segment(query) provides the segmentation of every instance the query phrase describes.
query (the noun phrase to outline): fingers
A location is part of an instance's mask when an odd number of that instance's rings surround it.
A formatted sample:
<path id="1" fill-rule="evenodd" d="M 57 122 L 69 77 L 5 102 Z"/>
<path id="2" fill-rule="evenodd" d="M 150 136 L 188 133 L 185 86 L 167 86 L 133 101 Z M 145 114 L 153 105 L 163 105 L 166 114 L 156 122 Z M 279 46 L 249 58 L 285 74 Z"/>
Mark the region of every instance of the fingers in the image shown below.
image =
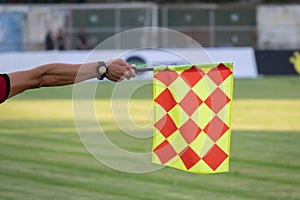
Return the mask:
<path id="1" fill-rule="evenodd" d="M 124 75 L 127 80 L 129 80 L 131 78 L 131 74 L 130 76 L 129 72 L 128 72 Z"/>
<path id="2" fill-rule="evenodd" d="M 108 67 L 108 72 L 106 76 L 109 80 L 116 82 L 119 82 L 125 79 L 125 78 L 129 80 L 130 79 L 135 77 L 136 75 L 136 74 L 133 68 L 135 66 L 130 64 L 126 62 L 121 59 L 114 59 L 116 60 L 111 60 L 106 62 L 106 63 Z"/>
<path id="3" fill-rule="evenodd" d="M 136 75 L 135 71 L 132 67 L 135 67 L 135 65 L 130 65 L 132 66 L 131 69 L 129 71 L 130 76 L 133 78 L 137 77 L 136 76 Z"/>
<path id="4" fill-rule="evenodd" d="M 110 80 L 115 82 L 119 82 L 120 80 L 120 78 L 111 74 L 112 73 L 108 73 L 106 76 L 106 78 Z"/>
<path id="5" fill-rule="evenodd" d="M 134 69 L 131 68 L 128 72 L 124 75 L 127 80 L 128 78 L 128 80 L 132 78 L 135 78 L 136 74 L 134 70 Z"/>

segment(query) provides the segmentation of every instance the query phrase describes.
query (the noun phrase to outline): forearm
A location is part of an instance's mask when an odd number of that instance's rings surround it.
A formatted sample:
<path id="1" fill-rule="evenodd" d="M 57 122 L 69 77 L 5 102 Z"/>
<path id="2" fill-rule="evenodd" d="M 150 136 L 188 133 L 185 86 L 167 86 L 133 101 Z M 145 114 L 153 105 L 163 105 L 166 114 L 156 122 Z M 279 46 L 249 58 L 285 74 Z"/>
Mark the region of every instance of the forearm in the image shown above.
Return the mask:
<path id="1" fill-rule="evenodd" d="M 43 65 L 32 69 L 27 71 L 23 71 L 15 72 L 9 74 L 11 85 L 11 91 L 8 97 L 11 97 L 28 89 L 38 88 L 41 87 L 60 86 L 72 84 L 78 82 L 97 77 L 96 67 L 98 63 L 93 61 L 92 63 L 80 64 L 73 64 L 55 63 Z"/>
<path id="2" fill-rule="evenodd" d="M 78 82 L 98 77 L 97 76 L 96 68 L 98 64 L 98 62 L 91 62 L 93 63 L 77 64 L 72 64 L 56 63 L 44 65 L 39 67 L 35 69 L 32 69 L 37 71 L 37 75 L 36 79 L 40 79 L 38 88 L 39 87 L 60 86 L 72 84 Z"/>

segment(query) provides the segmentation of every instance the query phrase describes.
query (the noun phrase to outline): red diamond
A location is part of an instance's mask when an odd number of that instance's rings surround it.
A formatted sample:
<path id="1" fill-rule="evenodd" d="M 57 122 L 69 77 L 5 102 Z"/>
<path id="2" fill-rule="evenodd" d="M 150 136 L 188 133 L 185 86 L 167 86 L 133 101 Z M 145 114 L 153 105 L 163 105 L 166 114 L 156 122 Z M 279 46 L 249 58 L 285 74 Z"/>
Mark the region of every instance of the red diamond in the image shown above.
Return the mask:
<path id="1" fill-rule="evenodd" d="M 228 156 L 221 148 L 216 145 L 215 144 L 203 158 L 204 161 L 214 170 L 216 170 L 219 166 Z"/>
<path id="2" fill-rule="evenodd" d="M 171 71 L 167 71 L 157 72 L 154 76 L 155 78 L 159 80 L 167 86 L 168 86 L 175 80 L 176 80 L 179 75 L 178 74 L 176 71 L 173 71 L 169 70 Z"/>
<path id="3" fill-rule="evenodd" d="M 213 112 L 218 113 L 230 100 L 226 95 L 221 89 L 217 88 L 218 89 L 215 89 L 213 93 L 204 101 L 205 103 Z"/>
<path id="4" fill-rule="evenodd" d="M 218 85 L 220 85 L 226 78 L 232 74 L 231 70 L 223 64 L 221 62 L 217 67 L 210 70 L 207 74 L 211 79 L 213 81 Z"/>
<path id="5" fill-rule="evenodd" d="M 188 115 L 191 116 L 194 112 L 203 102 L 193 91 L 194 90 L 190 90 L 187 94 L 181 101 L 179 104 Z"/>
<path id="6" fill-rule="evenodd" d="M 188 146 L 189 147 L 187 147 L 180 153 L 180 157 L 187 169 L 188 170 L 196 164 L 201 158 Z"/>
<path id="7" fill-rule="evenodd" d="M 170 160 L 175 156 L 177 155 L 176 151 L 174 149 L 171 145 L 166 139 L 164 142 L 163 142 L 154 149 L 153 151 L 159 158 L 162 164 L 164 164 L 168 162 Z"/>
<path id="8" fill-rule="evenodd" d="M 206 74 L 203 71 L 195 66 L 192 66 L 190 69 L 186 70 L 181 73 L 181 76 L 190 87 L 192 87 Z"/>
<path id="9" fill-rule="evenodd" d="M 201 131 L 201 130 L 193 120 L 189 119 L 186 123 L 179 128 L 179 130 L 181 134 L 187 143 L 189 144 L 198 136 Z"/>
<path id="10" fill-rule="evenodd" d="M 229 128 L 225 123 L 216 116 L 207 124 L 207 125 L 203 130 L 215 143 Z"/>
<path id="11" fill-rule="evenodd" d="M 155 100 L 155 102 L 156 102 L 164 108 L 167 112 L 171 110 L 177 103 L 174 98 L 172 94 L 169 90 L 168 88 L 164 90 Z"/>
<path id="12" fill-rule="evenodd" d="M 175 124 L 171 118 L 167 113 L 165 116 L 161 118 L 158 122 L 156 122 L 154 126 L 167 138 L 168 137 L 177 130 L 177 128 Z"/>

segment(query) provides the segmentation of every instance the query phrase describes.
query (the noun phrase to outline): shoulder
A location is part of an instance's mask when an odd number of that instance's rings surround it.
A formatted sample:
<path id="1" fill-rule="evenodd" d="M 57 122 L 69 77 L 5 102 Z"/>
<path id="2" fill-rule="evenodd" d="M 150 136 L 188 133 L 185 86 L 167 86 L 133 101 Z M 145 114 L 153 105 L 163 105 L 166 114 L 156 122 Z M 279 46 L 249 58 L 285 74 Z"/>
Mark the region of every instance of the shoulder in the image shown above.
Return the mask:
<path id="1" fill-rule="evenodd" d="M 6 74 L 0 74 L 0 103 L 4 102 L 8 97 L 10 90 L 10 80 L 8 75 Z"/>
<path id="2" fill-rule="evenodd" d="M 6 74 L 1 74 L 0 72 L 0 81 L 6 83 L 10 84 L 9 83 L 10 79 L 9 81 L 9 76 Z"/>

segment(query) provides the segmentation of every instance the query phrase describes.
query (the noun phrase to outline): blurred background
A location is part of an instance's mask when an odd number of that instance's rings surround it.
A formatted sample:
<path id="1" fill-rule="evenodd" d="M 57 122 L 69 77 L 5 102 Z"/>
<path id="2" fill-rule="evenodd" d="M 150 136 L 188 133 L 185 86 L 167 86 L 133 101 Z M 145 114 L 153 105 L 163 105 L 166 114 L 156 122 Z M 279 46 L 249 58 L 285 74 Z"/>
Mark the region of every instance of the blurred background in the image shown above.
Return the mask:
<path id="1" fill-rule="evenodd" d="M 84 32 L 89 38 L 90 48 L 94 47 L 106 38 L 122 31 L 134 28 L 148 26 L 156 26 L 170 28 L 181 32 L 193 38 L 205 47 L 228 47 L 250 46 L 257 49 L 298 49 L 300 45 L 299 15 L 300 7 L 299 1 L 252 0 L 195 0 L 191 1 L 171 0 L 161 0 L 149 2 L 114 1 L 76 0 L 61 1 L 57 0 L 30 0 L 26 1 L 6 0 L 1 0 L 0 9 L 0 29 L 1 33 L 0 42 L 1 51 L 17 51 L 40 50 L 45 49 L 45 40 L 47 33 L 51 32 L 54 39 L 60 34 L 65 37 L 65 49 L 77 49 L 76 38 L 79 32 Z"/>
<path id="2" fill-rule="evenodd" d="M 156 33 L 151 31 L 135 36 L 129 34 L 129 42 L 118 37 L 108 46 L 102 45 L 99 51 L 90 51 L 97 45 L 111 36 L 133 28 L 154 27 L 165 27 L 186 34 L 203 46 L 214 62 L 234 62 L 234 79 L 230 172 L 216 175 L 199 175 L 170 168 L 165 168 L 152 173 L 136 174 L 120 172 L 104 165 L 89 154 L 79 137 L 74 121 L 73 86 L 42 88 L 27 91 L 11 99 L 0 105 L 0 199 L 32 200 L 39 199 L 75 199 L 160 200 L 184 200 L 188 199 L 227 200 L 300 200 L 300 151 L 299 147 L 300 135 L 300 0 L 200 0 L 196 1 L 170 0 L 144 1 L 49 0 L 0 0 L 0 73 L 26 69 L 50 62 L 62 62 L 77 63 L 82 62 L 93 52 L 97 60 L 105 60 L 120 56 L 124 51 L 130 52 L 123 57 L 127 61 L 141 62 L 145 64 L 154 63 L 167 65 L 180 64 L 182 60 L 172 54 L 160 51 L 156 48 L 167 47 L 195 63 L 203 60 L 199 53 L 202 49 L 189 39 L 174 40 L 169 33 L 159 41 L 154 40 L 151 45 L 152 49 L 127 51 L 136 47 L 143 47 L 148 35 Z M 88 82 L 81 84 L 87 88 L 94 83 L 98 84 L 93 101 L 95 115 L 107 137 L 118 147 L 129 152 L 143 153 L 151 151 L 152 137 L 145 137 L 153 134 L 151 111 L 153 104 L 152 72 L 148 77 L 144 73 L 133 80 L 114 83 L 108 81 Z M 129 161 L 127 157 L 116 156 L 111 150 L 107 149 L 102 151 L 105 157 L 122 166 Z M 132 137 L 120 127 L 120 123 L 127 123 L 129 119 L 137 126 L 126 127 L 133 133 L 141 134 L 141 138 Z M 129 88 L 137 88 L 128 101 L 128 92 Z M 123 115 L 118 108 L 124 106 L 129 113 Z M 118 97 L 114 93 L 116 86 L 120 86 Z M 112 100 L 119 106 L 114 108 Z M 85 89 L 85 94 L 92 90 Z M 94 118 L 86 121 L 93 122 Z"/>
<path id="3" fill-rule="evenodd" d="M 148 2 L 139 1 L 107 1 L 85 0 L 70 0 L 66 1 L 56 0 L 29 0 L 25 1 L 7 0 L 0 0 L 0 52 L 14 52 L 54 50 L 85 50 L 92 49 L 107 38 L 123 31 L 143 27 L 161 27 L 173 29 L 189 36 L 206 48 L 231 48 L 250 47 L 253 51 L 253 58 L 256 62 L 253 67 L 257 69 L 258 74 L 299 74 L 296 65 L 297 57 L 291 58 L 300 48 L 300 2 L 296 0 L 283 1 L 273 0 L 194 0 L 187 1 L 177 0 L 160 0 Z M 190 43 L 186 41 L 179 41 L 173 46 L 167 43 L 167 47 L 182 48 L 189 48 Z M 122 46 L 121 41 L 116 41 L 112 49 L 130 48 L 127 46 Z M 152 47 L 161 47 L 169 40 L 165 39 Z M 135 41 L 142 46 L 143 39 Z M 15 64 L 9 62 L 10 66 Z M 33 65 L 29 63 L 24 65 Z"/>

